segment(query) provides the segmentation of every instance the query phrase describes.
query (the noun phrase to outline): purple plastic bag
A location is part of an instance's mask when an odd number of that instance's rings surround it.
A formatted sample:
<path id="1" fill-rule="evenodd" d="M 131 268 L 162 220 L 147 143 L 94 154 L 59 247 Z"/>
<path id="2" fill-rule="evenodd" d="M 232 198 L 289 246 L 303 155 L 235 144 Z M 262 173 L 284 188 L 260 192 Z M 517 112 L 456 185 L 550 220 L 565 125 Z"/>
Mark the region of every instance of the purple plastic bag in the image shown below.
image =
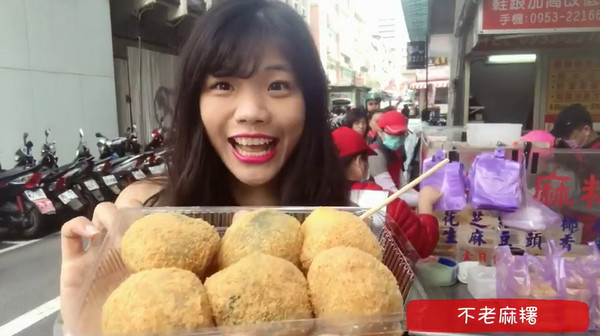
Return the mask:
<path id="1" fill-rule="evenodd" d="M 468 201 L 474 209 L 481 210 L 491 210 L 509 212 L 513 212 L 519 209 L 522 202 L 521 173 L 521 168 L 519 163 L 514 161 L 505 159 L 505 150 L 502 148 L 497 148 L 493 153 L 487 152 L 479 154 L 474 161 L 469 174 L 469 190 Z"/>
<path id="2" fill-rule="evenodd" d="M 442 196 L 434 206 L 434 210 L 439 211 L 461 211 L 466 205 L 466 177 L 463 164 L 459 162 L 450 162 L 428 177 L 421 182 L 421 187 L 430 186 L 442 193 Z M 445 151 L 439 150 L 433 157 L 424 160 L 423 167 L 423 174 L 445 158 Z"/>
<path id="3" fill-rule="evenodd" d="M 508 227 L 530 232 L 535 231 L 542 231 L 554 227 L 560 227 L 562 223 L 562 217 L 539 201 L 528 191 L 526 179 L 526 169 L 525 171 L 524 161 L 521 165 L 521 191 L 523 202 L 517 211 L 513 212 L 501 212 L 502 224 Z"/>
<path id="4" fill-rule="evenodd" d="M 496 290 L 497 298 L 519 298 L 528 297 L 531 290 L 531 284 L 527 260 L 522 256 L 512 256 L 509 246 L 497 246 L 495 257 L 496 259 Z"/>

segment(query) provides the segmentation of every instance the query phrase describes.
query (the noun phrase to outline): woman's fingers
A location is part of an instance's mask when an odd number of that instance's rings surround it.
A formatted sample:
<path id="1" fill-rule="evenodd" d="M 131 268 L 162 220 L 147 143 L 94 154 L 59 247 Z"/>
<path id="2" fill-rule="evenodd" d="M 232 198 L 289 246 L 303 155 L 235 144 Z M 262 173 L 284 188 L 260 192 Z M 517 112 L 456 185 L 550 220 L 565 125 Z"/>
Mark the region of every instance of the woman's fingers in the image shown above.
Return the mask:
<path id="1" fill-rule="evenodd" d="M 112 226 L 115 222 L 118 216 L 118 210 L 115 204 L 108 202 L 104 202 L 97 205 L 94 211 L 93 217 L 92 221 L 96 227 L 100 230 L 105 230 L 109 231 Z"/>
<path id="2" fill-rule="evenodd" d="M 77 217 L 67 222 L 62 226 L 61 233 L 61 242 L 62 258 L 63 262 L 76 258 L 82 255 L 84 251 L 82 237 L 92 238 L 93 237 L 100 232 L 98 228 L 91 223 L 86 217 Z"/>

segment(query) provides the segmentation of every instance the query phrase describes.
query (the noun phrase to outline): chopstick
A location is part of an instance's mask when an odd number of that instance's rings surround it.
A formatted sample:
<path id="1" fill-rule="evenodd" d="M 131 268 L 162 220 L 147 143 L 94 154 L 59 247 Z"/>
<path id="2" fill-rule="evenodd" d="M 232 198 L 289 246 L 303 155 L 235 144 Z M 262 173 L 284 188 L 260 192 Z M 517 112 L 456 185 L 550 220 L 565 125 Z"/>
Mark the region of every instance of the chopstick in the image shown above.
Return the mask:
<path id="1" fill-rule="evenodd" d="M 401 195 L 409 190 L 413 188 L 423 180 L 444 166 L 451 161 L 447 158 L 446 158 L 424 173 L 387 198 L 386 200 L 372 208 L 359 217 L 363 220 L 371 216 L 390 203 L 396 199 Z"/>

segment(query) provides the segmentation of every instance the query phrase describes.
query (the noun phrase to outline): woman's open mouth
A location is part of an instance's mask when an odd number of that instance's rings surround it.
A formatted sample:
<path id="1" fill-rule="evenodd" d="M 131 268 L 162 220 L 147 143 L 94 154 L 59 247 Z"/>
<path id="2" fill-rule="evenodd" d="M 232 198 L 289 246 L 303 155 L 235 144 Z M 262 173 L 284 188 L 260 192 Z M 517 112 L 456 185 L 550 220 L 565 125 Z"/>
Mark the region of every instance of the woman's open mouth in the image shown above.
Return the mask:
<path id="1" fill-rule="evenodd" d="M 228 139 L 232 147 L 234 156 L 243 163 L 258 164 L 264 163 L 270 161 L 275 156 L 278 139 L 267 135 L 257 134 L 246 134 L 242 135 L 238 135 L 231 137 Z"/>

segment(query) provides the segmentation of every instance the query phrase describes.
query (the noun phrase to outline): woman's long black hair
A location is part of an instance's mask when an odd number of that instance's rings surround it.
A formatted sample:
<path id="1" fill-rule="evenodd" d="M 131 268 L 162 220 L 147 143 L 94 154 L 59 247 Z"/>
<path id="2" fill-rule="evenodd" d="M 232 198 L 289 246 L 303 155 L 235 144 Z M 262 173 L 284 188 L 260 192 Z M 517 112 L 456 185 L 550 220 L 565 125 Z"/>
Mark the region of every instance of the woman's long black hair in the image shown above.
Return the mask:
<path id="1" fill-rule="evenodd" d="M 272 45 L 279 50 L 290 65 L 304 97 L 306 113 L 303 133 L 297 146 L 277 177 L 278 192 L 281 205 L 307 206 L 348 204 L 348 191 L 342 168 L 337 158 L 333 142 L 327 122 L 327 81 L 317 50 L 309 29 L 303 20 L 291 7 L 278 1 L 260 0 L 226 0 L 217 3 L 201 17 L 188 40 L 182 54 L 182 69 L 172 127 L 171 145 L 173 152 L 168 169 L 168 181 L 164 200 L 159 200 L 159 204 L 177 206 L 223 206 L 236 205 L 229 187 L 230 173 L 210 143 L 200 116 L 199 101 L 207 75 L 248 78 L 253 75 L 262 58 L 266 45 Z"/>

